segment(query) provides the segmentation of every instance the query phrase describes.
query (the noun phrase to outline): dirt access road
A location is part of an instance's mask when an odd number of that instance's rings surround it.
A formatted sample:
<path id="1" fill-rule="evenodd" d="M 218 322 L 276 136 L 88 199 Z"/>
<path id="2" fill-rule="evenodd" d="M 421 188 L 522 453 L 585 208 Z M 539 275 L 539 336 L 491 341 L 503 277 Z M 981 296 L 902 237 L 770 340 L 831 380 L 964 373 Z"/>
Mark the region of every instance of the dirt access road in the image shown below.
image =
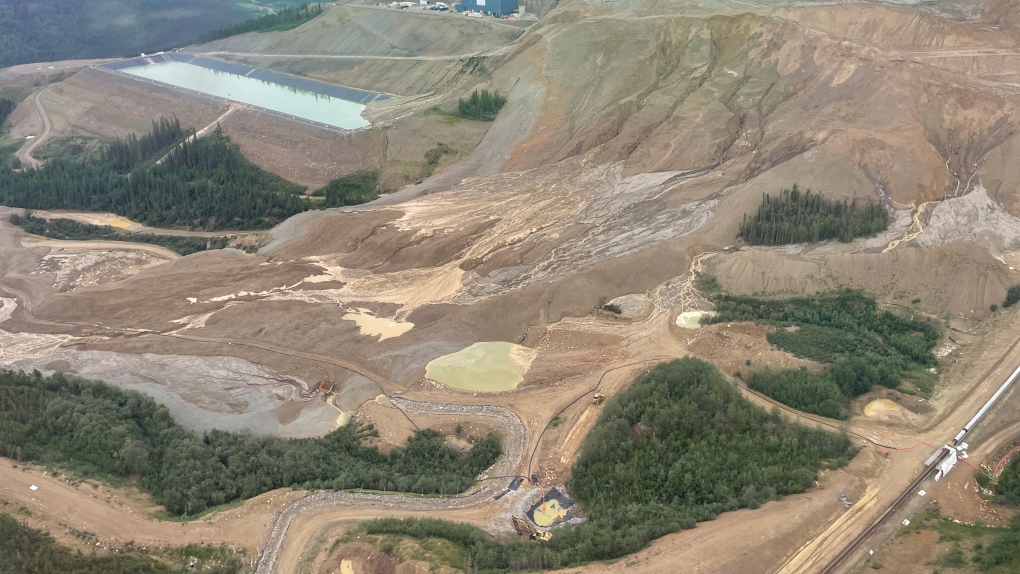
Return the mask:
<path id="1" fill-rule="evenodd" d="M 20 149 L 16 152 L 16 156 L 21 162 L 22 166 L 29 168 L 38 168 L 43 164 L 30 155 L 35 149 L 49 138 L 52 128 L 50 119 L 41 101 L 41 97 L 49 88 L 47 87 L 37 92 L 33 97 L 33 102 L 43 122 L 43 131 L 33 139 L 28 142 Z"/>

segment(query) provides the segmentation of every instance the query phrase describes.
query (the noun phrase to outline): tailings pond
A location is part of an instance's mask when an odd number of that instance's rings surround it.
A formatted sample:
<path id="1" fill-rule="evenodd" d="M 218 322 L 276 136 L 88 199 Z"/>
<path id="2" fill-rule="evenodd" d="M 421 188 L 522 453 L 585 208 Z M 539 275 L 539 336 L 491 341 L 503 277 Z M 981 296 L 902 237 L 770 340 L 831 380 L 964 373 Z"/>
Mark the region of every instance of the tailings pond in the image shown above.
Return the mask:
<path id="1" fill-rule="evenodd" d="M 533 350 L 507 342 L 481 342 L 472 345 L 460 351 L 434 359 L 426 367 L 426 377 L 456 388 L 478 391 L 493 392 L 513 390 L 521 383 L 533 356 Z"/>
<path id="2" fill-rule="evenodd" d="M 167 54 L 148 58 L 139 58 L 102 65 L 106 69 L 221 98 L 266 109 L 285 115 L 329 126 L 352 130 L 371 125 L 361 115 L 366 103 L 388 98 L 383 95 L 340 87 L 232 63 L 180 54 Z"/>

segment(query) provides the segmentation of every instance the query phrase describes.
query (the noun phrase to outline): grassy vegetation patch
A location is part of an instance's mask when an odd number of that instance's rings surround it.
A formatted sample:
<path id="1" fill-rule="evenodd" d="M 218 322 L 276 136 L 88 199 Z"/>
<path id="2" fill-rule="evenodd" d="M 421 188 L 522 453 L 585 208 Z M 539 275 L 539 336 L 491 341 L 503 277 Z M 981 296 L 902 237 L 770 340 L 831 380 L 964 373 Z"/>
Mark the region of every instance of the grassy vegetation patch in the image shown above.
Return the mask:
<path id="1" fill-rule="evenodd" d="M 100 554 L 94 553 L 87 555 L 60 545 L 46 532 L 25 526 L 8 514 L 0 514 L 0 568 L 5 572 L 43 574 L 108 574 L 115 573 L 148 574 L 234 574 L 240 571 L 242 566 L 241 555 L 227 548 L 200 545 L 142 550 L 129 545 L 112 552 Z"/>
<path id="2" fill-rule="evenodd" d="M 638 551 L 656 538 L 738 508 L 755 508 L 770 500 L 809 488 L 824 464 L 843 464 L 853 453 L 846 437 L 793 424 L 748 402 L 708 362 L 687 358 L 659 365 L 624 392 L 608 401 L 596 426 L 585 440 L 567 487 L 588 518 L 585 524 L 558 529 L 551 542 L 540 545 L 517 540 L 495 541 L 475 527 L 430 519 L 386 519 L 370 521 L 363 526 L 368 534 L 391 534 L 422 539 L 443 538 L 466 550 L 465 567 L 484 572 L 568 567 L 596 560 L 610 560 Z"/>
<path id="3" fill-rule="evenodd" d="M 209 508 L 286 486 L 316 489 L 373 488 L 390 491 L 449 494 L 467 490 L 481 472 L 493 464 L 501 453 L 499 437 L 491 434 L 462 454 L 445 446 L 443 437 L 434 431 L 420 431 L 408 440 L 407 446 L 385 454 L 363 445 L 363 440 L 377 435 L 372 427 L 351 423 L 317 439 L 284 439 L 214 431 L 199 437 L 176 424 L 165 407 L 137 392 L 121 390 L 99 382 L 70 379 L 59 373 L 50 377 L 5 371 L 0 373 L 0 455 L 15 459 L 55 465 L 82 476 L 103 479 L 132 477 L 172 514 L 193 516 Z"/>
<path id="4" fill-rule="evenodd" d="M 421 177 L 429 177 L 434 174 L 440 163 L 444 155 L 454 155 L 458 152 L 444 143 L 439 143 L 437 146 L 427 151 L 424 157 L 424 164 L 421 170 Z"/>
<path id="5" fill-rule="evenodd" d="M 97 157 L 104 147 L 104 140 L 96 136 L 79 134 L 63 136 L 49 140 L 34 150 L 32 154 L 35 159 L 42 160 L 56 159 L 77 162 L 89 161 Z"/>
<path id="6" fill-rule="evenodd" d="M 876 384 L 896 389 L 904 378 L 916 383 L 918 388 L 930 388 L 932 374 L 927 370 L 936 366 L 937 361 L 932 351 L 940 336 L 939 330 L 926 319 L 879 309 L 875 298 L 857 290 L 841 290 L 812 296 L 769 299 L 717 293 L 711 297 L 716 306 L 716 314 L 702 320 L 711 323 L 747 321 L 776 326 L 776 330 L 766 336 L 769 342 L 792 354 L 832 366 L 828 372 L 820 375 L 804 371 L 762 371 L 751 376 L 748 381 L 749 386 L 799 410 L 836 418 L 846 418 L 845 405 L 838 408 L 833 401 L 839 396 L 850 398 L 866 393 Z"/>
<path id="7" fill-rule="evenodd" d="M 849 242 L 856 237 L 874 235 L 888 228 L 889 214 L 884 207 L 869 200 L 866 204 L 859 203 L 856 198 L 850 201 L 838 201 L 827 199 L 809 189 L 802 192 L 795 183 L 792 189 L 785 189 L 777 196 L 763 195 L 763 201 L 756 214 L 749 218 L 745 215 L 737 237 L 750 244 L 778 245 L 838 239 L 843 242 Z"/>
<path id="8" fill-rule="evenodd" d="M 898 533 L 899 537 L 907 536 L 924 530 L 937 532 L 939 536 L 939 543 L 953 543 L 948 549 L 942 551 L 926 565 L 940 571 L 947 569 L 954 572 L 965 572 L 995 574 L 1013 574 L 1020 571 L 1020 515 L 1014 518 L 1008 527 L 1000 528 L 988 527 L 980 524 L 972 525 L 958 523 L 941 516 L 940 508 L 935 504 L 931 504 L 909 526 Z"/>

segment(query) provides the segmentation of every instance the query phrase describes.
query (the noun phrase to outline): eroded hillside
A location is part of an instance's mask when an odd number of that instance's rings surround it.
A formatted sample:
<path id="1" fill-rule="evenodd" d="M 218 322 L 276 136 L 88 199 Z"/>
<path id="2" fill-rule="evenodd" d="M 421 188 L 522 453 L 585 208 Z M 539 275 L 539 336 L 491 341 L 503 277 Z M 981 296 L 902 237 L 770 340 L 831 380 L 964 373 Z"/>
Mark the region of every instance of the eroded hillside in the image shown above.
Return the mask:
<path id="1" fill-rule="evenodd" d="M 522 431 L 507 471 L 561 485 L 599 411 L 586 397 L 595 388 L 612 396 L 653 361 L 691 355 L 707 358 L 731 376 L 758 366 L 824 368 L 767 342 L 772 325 L 727 322 L 690 330 L 679 315 L 712 308 L 698 282 L 709 275 L 732 294 L 792 295 L 853 286 L 875 294 L 883 306 L 934 320 L 948 335 L 941 343 L 935 395 L 870 394 L 849 405 L 851 432 L 878 445 L 937 444 L 953 434 L 1018 361 L 1016 310 L 997 310 L 1010 286 L 1020 282 L 1020 176 L 1014 164 L 1020 135 L 1019 10 L 1015 2 L 772 3 L 731 0 L 587 2 L 564 0 L 534 25 L 369 7 L 338 6 L 296 30 L 235 38 L 188 49 L 397 96 L 365 111 L 376 125 L 353 134 L 328 130 L 246 109 L 227 117 L 222 127 L 255 163 L 310 185 L 363 168 L 382 168 L 395 192 L 358 208 L 306 212 L 276 227 L 258 254 L 214 250 L 177 259 L 155 253 L 131 262 L 120 251 L 34 240 L 1 222 L 4 361 L 18 367 L 110 374 L 125 364 L 122 385 L 156 389 L 199 429 L 220 415 L 237 427 L 285 435 L 319 435 L 353 414 L 382 428 L 381 444 L 398 444 L 415 423 L 382 394 L 435 405 L 498 405 L 513 412 Z M 889 454 L 871 445 L 846 468 L 827 470 L 813 491 L 662 539 L 635 559 L 640 571 L 666 572 L 682 559 L 705 571 L 815 572 L 889 504 L 928 453 L 907 449 Z M 39 98 L 62 134 L 83 130 L 108 136 L 131 132 L 168 110 L 199 125 L 219 118 L 223 105 L 88 69 L 48 88 Z M 851 241 L 765 247 L 744 245 L 736 238 L 742 219 L 771 194 L 795 183 L 833 198 L 877 202 L 890 212 L 887 230 Z M 427 364 L 481 342 L 517 344 L 510 356 L 524 372 L 518 389 L 493 394 L 447 386 L 427 376 Z M 307 522 L 294 521 L 300 548 L 280 545 L 280 564 L 294 566 L 327 522 L 351 518 L 351 508 L 309 506 Z M 492 124 L 451 118 L 452 105 L 474 88 L 497 90 L 509 100 Z M 446 508 L 446 515 L 505 532 L 511 502 L 489 502 L 480 507 Z M 441 143 L 454 147 L 432 176 L 415 183 L 423 154 Z M 32 101 L 15 111 L 12 131 L 21 137 L 35 131 Z M 998 434 L 978 435 L 999 447 L 1016 421 L 997 413 Z M 326 380 L 341 390 L 329 402 L 320 401 Z M 155 372 L 135 359 L 162 356 Z M 961 477 L 954 489 L 977 501 Z M 859 502 L 852 510 L 837 502 L 839 494 Z M 406 505 L 399 512 L 421 512 L 433 507 Z M 366 506 L 358 519 L 380 513 Z"/>

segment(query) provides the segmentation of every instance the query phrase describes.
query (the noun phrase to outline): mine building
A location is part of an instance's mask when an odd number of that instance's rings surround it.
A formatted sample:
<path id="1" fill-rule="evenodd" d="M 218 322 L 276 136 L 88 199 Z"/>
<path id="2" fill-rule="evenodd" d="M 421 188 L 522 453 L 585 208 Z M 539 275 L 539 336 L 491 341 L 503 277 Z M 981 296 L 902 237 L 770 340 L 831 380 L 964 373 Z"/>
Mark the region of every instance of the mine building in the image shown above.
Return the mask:
<path id="1" fill-rule="evenodd" d="M 490 14 L 497 17 L 508 16 L 519 11 L 519 6 L 518 0 L 462 0 L 456 10 L 463 12 L 480 12 L 486 14 Z"/>

